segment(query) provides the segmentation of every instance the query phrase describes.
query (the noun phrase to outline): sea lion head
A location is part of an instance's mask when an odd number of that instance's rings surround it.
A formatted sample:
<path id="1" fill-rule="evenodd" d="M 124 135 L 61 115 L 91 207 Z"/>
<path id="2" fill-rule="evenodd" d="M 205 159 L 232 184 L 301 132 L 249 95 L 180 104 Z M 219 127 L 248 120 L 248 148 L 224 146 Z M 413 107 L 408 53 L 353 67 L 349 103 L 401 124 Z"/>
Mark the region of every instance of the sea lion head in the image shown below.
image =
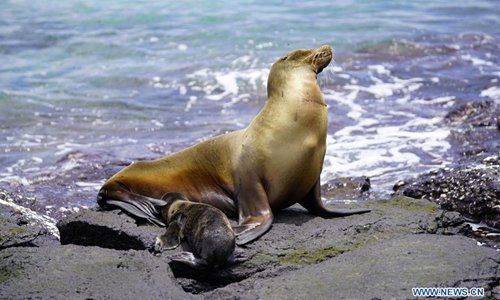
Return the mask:
<path id="1" fill-rule="evenodd" d="M 333 48 L 329 45 L 324 45 L 316 49 L 301 49 L 290 52 L 276 61 L 273 65 L 270 72 L 268 80 L 268 94 L 270 97 L 276 87 L 281 87 L 286 81 L 290 74 L 292 74 L 297 70 L 306 71 L 306 72 L 310 71 L 314 74 L 319 74 L 331 61 L 333 57 Z"/>
<path id="2" fill-rule="evenodd" d="M 160 210 L 161 217 L 168 223 L 171 221 L 172 217 L 176 214 L 179 209 L 179 203 L 184 203 L 188 201 L 189 201 L 187 197 L 180 193 L 170 192 L 163 196 L 162 200 L 163 200 L 167 203 Z"/>
<path id="3" fill-rule="evenodd" d="M 273 64 L 273 68 L 295 68 L 301 66 L 305 66 L 309 67 L 312 71 L 318 74 L 329 64 L 332 59 L 333 55 L 333 48 L 329 45 L 324 45 L 316 49 L 301 49 L 293 51 L 287 54 L 281 58 Z"/>

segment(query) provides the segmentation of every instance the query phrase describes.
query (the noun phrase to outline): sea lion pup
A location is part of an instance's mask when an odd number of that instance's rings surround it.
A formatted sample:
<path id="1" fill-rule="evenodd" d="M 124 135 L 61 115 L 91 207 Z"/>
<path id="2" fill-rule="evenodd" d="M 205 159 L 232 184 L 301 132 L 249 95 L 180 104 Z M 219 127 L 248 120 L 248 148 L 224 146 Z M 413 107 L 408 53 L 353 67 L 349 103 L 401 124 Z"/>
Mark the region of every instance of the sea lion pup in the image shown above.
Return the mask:
<path id="1" fill-rule="evenodd" d="M 267 87 L 268 99 L 263 108 L 247 128 L 217 136 L 179 152 L 157 160 L 136 162 L 117 173 L 104 184 L 98 195 L 98 203 L 102 206 L 117 206 L 136 216 L 161 225 L 163 221 L 156 207 L 165 205 L 165 201 L 159 200 L 170 192 L 183 193 L 190 201 L 201 202 L 217 207 L 230 217 L 238 217 L 237 244 L 244 244 L 255 240 L 271 227 L 274 211 L 299 203 L 314 215 L 329 218 L 370 212 L 364 209 L 352 210 L 330 210 L 324 207 L 320 194 L 320 175 L 325 155 L 328 118 L 327 106 L 317 83 L 317 76 L 331 61 L 333 54 L 331 46 L 325 45 L 317 49 L 304 49 L 291 52 L 276 61 L 270 71 Z"/>
<path id="2" fill-rule="evenodd" d="M 167 228 L 165 233 L 157 237 L 155 245 L 155 251 L 161 251 L 167 249 L 173 249 L 180 245 L 182 240 L 186 241 L 189 247 L 192 252 L 185 251 L 171 256 L 171 260 L 181 262 L 195 269 L 219 269 L 230 265 L 235 262 L 234 254 L 235 246 L 235 235 L 227 218 L 223 212 L 216 208 L 206 204 L 201 203 L 191 202 L 183 195 L 178 193 L 168 193 L 164 199 L 167 203 L 160 211 L 162 218 L 167 222 Z"/>

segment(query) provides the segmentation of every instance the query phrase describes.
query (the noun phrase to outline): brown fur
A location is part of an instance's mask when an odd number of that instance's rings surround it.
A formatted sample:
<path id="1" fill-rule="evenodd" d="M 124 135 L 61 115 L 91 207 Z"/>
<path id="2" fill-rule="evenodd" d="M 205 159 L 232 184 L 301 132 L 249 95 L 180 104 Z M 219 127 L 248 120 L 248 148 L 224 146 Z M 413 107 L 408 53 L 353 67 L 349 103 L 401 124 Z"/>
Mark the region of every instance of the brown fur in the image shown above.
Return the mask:
<path id="1" fill-rule="evenodd" d="M 256 239 L 267 231 L 272 223 L 274 211 L 299 203 L 312 213 L 324 217 L 334 217 L 366 212 L 368 210 L 334 211 L 324 208 L 320 195 L 320 178 L 326 147 L 328 115 L 324 98 L 315 78 L 331 61 L 333 53 L 330 46 L 325 45 L 317 49 L 306 49 L 294 51 L 281 58 L 273 64 L 268 81 L 268 100 L 263 108 L 247 128 L 218 136 L 158 160 L 137 162 L 119 172 L 106 182 L 99 193 L 98 201 L 101 206 L 112 205 L 120 207 L 137 216 L 145 218 L 155 223 L 162 224 L 161 218 L 154 206 L 161 205 L 160 199 L 170 192 L 182 193 L 193 201 L 206 203 L 218 208 L 229 216 L 237 216 L 239 220 L 237 243 L 244 244 Z"/>

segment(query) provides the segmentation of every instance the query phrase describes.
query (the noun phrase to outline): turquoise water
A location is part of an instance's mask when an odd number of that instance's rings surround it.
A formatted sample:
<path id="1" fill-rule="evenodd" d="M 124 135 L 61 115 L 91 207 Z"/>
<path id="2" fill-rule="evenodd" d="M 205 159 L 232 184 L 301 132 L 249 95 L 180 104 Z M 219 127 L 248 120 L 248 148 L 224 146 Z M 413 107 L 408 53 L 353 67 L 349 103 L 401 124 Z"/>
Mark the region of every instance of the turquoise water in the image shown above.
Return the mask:
<path id="1" fill-rule="evenodd" d="M 271 1 L 210 2 L 198 1 L 0 1 L 0 187 L 32 197 L 33 208 L 57 215 L 60 207 L 92 206 L 98 188 L 106 178 L 131 161 L 156 157 L 176 151 L 213 135 L 245 127 L 264 103 L 267 74 L 273 61 L 289 51 L 329 44 L 335 47 L 335 62 L 318 78 L 329 106 L 330 120 L 328 147 L 322 179 L 326 181 L 339 176 L 371 176 L 375 193 L 385 195 L 398 179 L 452 163 L 454 158 L 449 156 L 448 130 L 439 124 L 446 112 L 464 102 L 489 99 L 500 101 L 498 54 L 500 1 L 317 1 L 310 3 Z"/>

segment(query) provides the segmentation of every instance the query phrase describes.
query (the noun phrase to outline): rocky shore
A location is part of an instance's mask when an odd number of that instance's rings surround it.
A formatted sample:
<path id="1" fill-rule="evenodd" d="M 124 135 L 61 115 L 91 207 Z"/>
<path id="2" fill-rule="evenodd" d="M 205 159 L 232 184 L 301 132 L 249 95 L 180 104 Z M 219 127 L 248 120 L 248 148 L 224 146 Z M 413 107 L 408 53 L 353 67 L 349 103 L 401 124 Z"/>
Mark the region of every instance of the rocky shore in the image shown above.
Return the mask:
<path id="1" fill-rule="evenodd" d="M 16 204 L 22 202 L 21 196 L 5 192 L 0 192 L 0 299 L 271 299 L 412 299 L 412 287 L 452 287 L 485 288 L 485 299 L 500 299 L 500 223 L 499 140 L 498 106 L 493 101 L 464 105 L 446 116 L 443 126 L 453 126 L 451 141 L 462 158 L 456 165 L 395 183 L 395 196 L 386 200 L 374 200 L 369 197 L 370 181 L 367 177 L 342 178 L 326 183 L 322 188 L 326 203 L 334 202 L 336 207 L 372 209 L 371 213 L 333 219 L 324 219 L 310 215 L 298 205 L 276 213 L 272 230 L 256 241 L 239 249 L 247 259 L 243 262 L 219 271 L 194 271 L 171 262 L 168 257 L 181 249 L 156 254 L 152 251 L 155 236 L 163 232 L 163 228 L 140 224 L 120 211 L 83 210 L 56 222 L 35 213 Z M 339 203 L 336 199 L 361 200 L 350 204 Z"/>
<path id="2" fill-rule="evenodd" d="M 61 243 L 46 241 L 52 236 L 28 224 L 23 225 L 3 219 L 2 239 L 5 232 L 11 232 L 11 242 L 0 250 L 0 298 L 11 299 L 39 298 L 124 299 L 144 298 L 157 299 L 163 298 L 172 299 L 200 298 L 205 299 L 302 299 L 306 298 L 323 299 L 369 299 L 412 298 L 411 287 L 484 287 L 488 295 L 500 297 L 499 274 L 500 251 L 459 234 L 468 230 L 469 225 L 459 213 L 441 210 L 436 203 L 402 196 L 397 196 L 389 200 L 369 202 L 355 207 L 371 207 L 372 213 L 328 220 L 312 216 L 297 205 L 278 214 L 271 230 L 259 240 L 239 250 L 243 252 L 247 260 L 230 268 L 215 272 L 193 271 L 171 263 L 167 257 L 178 250 L 155 255 L 152 250 L 154 237 L 165 229 L 146 225 L 137 226 L 133 219 L 118 211 L 85 210 L 58 222 Z"/>

